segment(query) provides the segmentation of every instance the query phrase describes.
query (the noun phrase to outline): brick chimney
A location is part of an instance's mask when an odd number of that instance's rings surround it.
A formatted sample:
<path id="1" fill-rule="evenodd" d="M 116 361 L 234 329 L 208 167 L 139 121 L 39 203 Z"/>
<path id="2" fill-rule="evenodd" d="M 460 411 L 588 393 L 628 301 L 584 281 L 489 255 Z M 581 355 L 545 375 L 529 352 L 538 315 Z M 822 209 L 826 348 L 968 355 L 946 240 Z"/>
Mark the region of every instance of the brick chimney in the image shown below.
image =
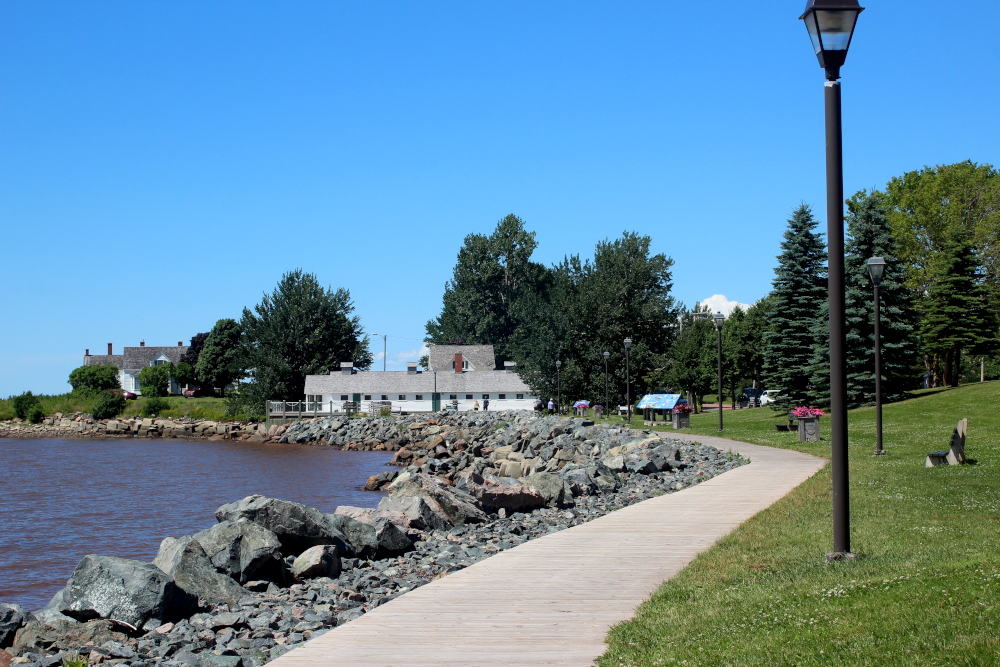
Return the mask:
<path id="1" fill-rule="evenodd" d="M 455 356 L 454 368 L 456 373 L 463 373 L 463 355 L 460 353 L 456 353 Z"/>
<path id="2" fill-rule="evenodd" d="M 90 355 L 89 349 L 86 349 L 85 352 L 85 357 L 89 357 Z"/>
<path id="3" fill-rule="evenodd" d="M 141 341 L 140 342 L 140 347 L 145 347 L 145 341 L 143 340 Z"/>
<path id="4" fill-rule="evenodd" d="M 182 347 L 183 346 L 183 342 L 182 341 L 178 341 L 178 347 Z"/>
<path id="5" fill-rule="evenodd" d="M 108 348 L 108 352 L 107 353 L 109 356 L 113 354 L 112 347 L 112 343 L 108 343 L 107 350 Z"/>

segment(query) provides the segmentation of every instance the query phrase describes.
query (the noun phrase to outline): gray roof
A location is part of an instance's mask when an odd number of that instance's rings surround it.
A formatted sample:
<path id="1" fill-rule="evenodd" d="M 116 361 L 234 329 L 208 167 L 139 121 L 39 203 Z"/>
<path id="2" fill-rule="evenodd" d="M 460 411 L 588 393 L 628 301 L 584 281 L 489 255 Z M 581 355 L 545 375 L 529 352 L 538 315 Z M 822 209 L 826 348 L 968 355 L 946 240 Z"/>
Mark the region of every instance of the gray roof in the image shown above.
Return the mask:
<path id="1" fill-rule="evenodd" d="M 532 394 L 530 389 L 515 372 L 489 370 L 460 373 L 451 371 L 434 373 L 430 371 L 413 374 L 406 371 L 372 372 L 360 371 L 354 374 L 334 373 L 327 375 L 307 375 L 304 394 L 406 394 L 423 393 L 430 394 L 436 391 L 444 394 L 483 393 L 515 393 Z"/>
<path id="2" fill-rule="evenodd" d="M 84 365 L 113 365 L 120 369 L 124 368 L 124 355 L 88 355 L 84 357 Z"/>
<path id="3" fill-rule="evenodd" d="M 189 349 L 188 346 L 172 346 L 166 347 L 141 346 L 137 347 L 124 347 L 124 368 L 129 369 L 139 369 L 147 367 L 158 356 L 162 353 L 166 357 L 173 363 L 176 364 L 180 361 L 181 356 Z"/>
<path id="4" fill-rule="evenodd" d="M 429 345 L 429 371 L 452 371 L 455 354 L 461 353 L 469 362 L 471 370 L 481 371 L 486 370 L 495 370 L 496 364 L 493 345 Z"/>

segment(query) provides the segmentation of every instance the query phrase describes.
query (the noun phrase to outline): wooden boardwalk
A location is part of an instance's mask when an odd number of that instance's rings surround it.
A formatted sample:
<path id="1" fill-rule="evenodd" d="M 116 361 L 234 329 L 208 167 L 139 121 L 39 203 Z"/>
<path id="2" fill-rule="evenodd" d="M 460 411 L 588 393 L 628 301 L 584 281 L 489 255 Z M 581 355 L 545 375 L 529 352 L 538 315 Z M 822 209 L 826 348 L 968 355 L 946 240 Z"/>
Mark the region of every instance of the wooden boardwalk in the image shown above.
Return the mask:
<path id="1" fill-rule="evenodd" d="M 270 662 L 274 667 L 337 666 L 393 667 L 589 665 L 605 651 L 605 636 L 611 626 L 632 617 L 635 610 L 661 583 L 676 574 L 696 556 L 747 519 L 773 503 L 823 467 L 827 461 L 809 455 L 711 437 L 688 436 L 693 440 L 746 455 L 752 463 L 690 488 L 633 505 L 587 523 L 533 540 L 414 590 Z"/>

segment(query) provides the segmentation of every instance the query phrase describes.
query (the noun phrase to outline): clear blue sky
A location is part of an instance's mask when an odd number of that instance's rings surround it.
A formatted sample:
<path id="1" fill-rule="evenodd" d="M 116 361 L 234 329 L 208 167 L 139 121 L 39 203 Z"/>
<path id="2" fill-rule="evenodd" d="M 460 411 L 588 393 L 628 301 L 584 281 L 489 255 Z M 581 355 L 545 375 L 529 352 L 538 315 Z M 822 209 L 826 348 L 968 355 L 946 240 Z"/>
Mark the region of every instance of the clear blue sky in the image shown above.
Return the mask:
<path id="1" fill-rule="evenodd" d="M 425 321 L 439 312 L 442 292 L 465 234 L 488 232 L 507 213 L 517 213 L 538 236 L 537 260 L 552 264 L 566 254 L 591 255 L 595 242 L 631 230 L 652 236 L 654 250 L 674 257 L 674 295 L 689 306 L 716 293 L 749 304 L 767 293 L 787 216 L 803 200 L 825 219 L 822 75 L 799 17 L 805 1 L 727 2 L 183 2 L 100 2 L 0 0 L 0 214 L 3 298 L 0 332 L 0 397 L 25 391 L 60 393 L 87 348 L 102 353 L 107 345 L 175 344 L 256 303 L 288 269 L 303 268 L 330 286 L 349 288 L 366 331 L 389 334 L 390 369 L 416 358 Z M 845 192 L 882 185 L 892 177 L 923 166 L 966 160 L 998 164 L 999 3 L 994 0 L 871 2 L 860 19 L 844 74 Z"/>

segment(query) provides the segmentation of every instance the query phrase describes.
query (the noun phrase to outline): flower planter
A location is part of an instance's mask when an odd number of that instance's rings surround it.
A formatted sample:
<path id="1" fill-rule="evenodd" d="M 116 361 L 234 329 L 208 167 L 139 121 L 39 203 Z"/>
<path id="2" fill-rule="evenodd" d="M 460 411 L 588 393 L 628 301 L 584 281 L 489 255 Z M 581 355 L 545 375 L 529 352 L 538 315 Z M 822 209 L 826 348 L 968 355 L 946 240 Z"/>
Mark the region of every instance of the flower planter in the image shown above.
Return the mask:
<path id="1" fill-rule="evenodd" d="M 800 442 L 813 442 L 821 440 L 820 434 L 819 417 L 798 417 L 798 433 Z"/>
<path id="2" fill-rule="evenodd" d="M 690 413 L 679 413 L 675 412 L 673 415 L 673 429 L 679 429 L 690 428 Z"/>

